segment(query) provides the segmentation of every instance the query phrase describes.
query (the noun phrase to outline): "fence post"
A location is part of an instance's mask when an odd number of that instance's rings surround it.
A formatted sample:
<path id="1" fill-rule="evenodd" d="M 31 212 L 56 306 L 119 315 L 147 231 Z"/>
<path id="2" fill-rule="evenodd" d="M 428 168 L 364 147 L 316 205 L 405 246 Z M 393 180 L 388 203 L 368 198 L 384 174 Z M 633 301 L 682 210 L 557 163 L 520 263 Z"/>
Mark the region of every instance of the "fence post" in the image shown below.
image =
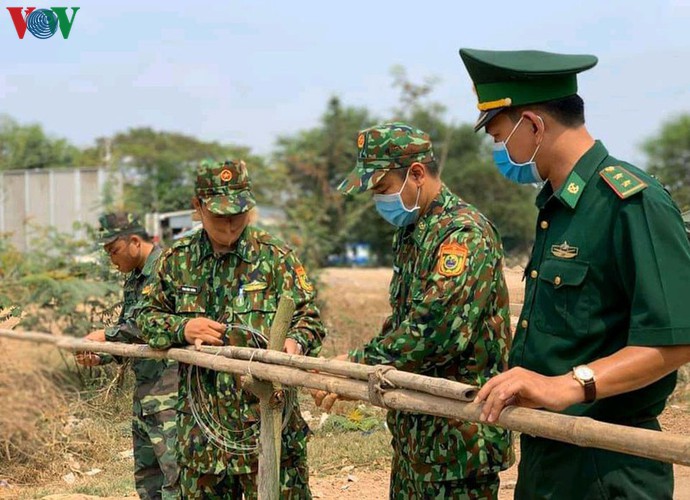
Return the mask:
<path id="1" fill-rule="evenodd" d="M 285 398 L 281 384 L 269 382 L 259 381 L 248 375 L 243 378 L 243 386 L 260 398 L 260 438 L 258 464 L 258 500 L 278 500 L 280 496 L 280 470 L 281 454 L 282 418 Z M 268 350 L 282 351 L 285 340 L 295 309 L 295 302 L 290 298 L 283 295 L 280 299 L 275 317 L 271 327 L 268 345 Z"/>

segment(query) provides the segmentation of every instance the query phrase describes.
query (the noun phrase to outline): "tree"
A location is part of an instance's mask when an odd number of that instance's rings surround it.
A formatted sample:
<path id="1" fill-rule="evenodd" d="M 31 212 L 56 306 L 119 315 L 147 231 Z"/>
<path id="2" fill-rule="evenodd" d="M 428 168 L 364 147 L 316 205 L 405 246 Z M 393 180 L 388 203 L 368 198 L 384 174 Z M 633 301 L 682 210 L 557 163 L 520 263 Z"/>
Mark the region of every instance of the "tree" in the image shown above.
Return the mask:
<path id="1" fill-rule="evenodd" d="M 73 166 L 79 155 L 79 150 L 64 139 L 57 139 L 47 136 L 39 124 L 21 125 L 15 120 L 3 114 L 0 118 L 0 170 L 43 168 L 54 167 Z"/>
<path id="2" fill-rule="evenodd" d="M 277 170 L 284 176 L 284 190 L 285 206 L 292 232 L 300 236 L 293 241 L 299 248 L 302 256 L 310 265 L 324 265 L 329 254 L 342 252 L 344 243 L 358 239 L 356 231 L 366 213 L 372 211 L 371 206 L 346 200 L 336 189 L 339 184 L 355 166 L 357 158 L 355 139 L 358 131 L 370 125 L 372 121 L 367 110 L 361 108 L 343 107 L 337 97 L 331 97 L 318 127 L 289 136 L 279 138 L 274 156 Z"/>
<path id="3" fill-rule="evenodd" d="M 683 114 L 664 123 L 659 133 L 644 142 L 642 148 L 647 156 L 648 171 L 659 178 L 671 193 L 676 202 L 682 210 L 690 210 L 690 114 Z"/>
<path id="4" fill-rule="evenodd" d="M 255 180 L 265 178 L 262 174 L 266 168 L 261 157 L 251 154 L 249 148 L 213 142 L 208 142 L 186 135 L 172 132 L 156 131 L 147 127 L 129 129 L 110 138 L 98 138 L 95 146 L 84 151 L 82 155 L 85 162 L 93 164 L 104 164 L 103 158 L 108 158 L 116 168 L 120 168 L 125 175 L 125 207 L 138 212 L 171 211 L 189 208 L 192 196 L 197 163 L 206 157 L 220 160 L 231 159 L 244 159 L 255 182 L 255 192 L 260 201 L 269 196 L 271 191 Z"/>

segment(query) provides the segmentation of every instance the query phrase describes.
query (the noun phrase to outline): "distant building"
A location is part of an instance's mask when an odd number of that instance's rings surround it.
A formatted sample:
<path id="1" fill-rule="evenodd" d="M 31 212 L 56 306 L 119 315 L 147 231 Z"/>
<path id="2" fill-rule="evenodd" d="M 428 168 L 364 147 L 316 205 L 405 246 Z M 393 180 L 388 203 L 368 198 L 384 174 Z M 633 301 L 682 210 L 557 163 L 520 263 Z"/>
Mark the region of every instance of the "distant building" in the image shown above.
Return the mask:
<path id="1" fill-rule="evenodd" d="M 201 227 L 201 223 L 194 218 L 195 211 L 191 209 L 178 211 L 159 213 L 150 213 L 145 215 L 145 226 L 148 233 L 153 237 L 155 241 L 166 241 L 175 240 L 185 236 Z M 265 205 L 257 205 L 253 213 L 252 223 L 264 228 L 280 227 L 285 223 L 286 219 L 285 213 L 282 209 Z"/>
<path id="2" fill-rule="evenodd" d="M 75 229 L 75 223 L 83 223 L 98 226 L 98 215 L 103 211 L 104 196 L 108 190 L 113 200 L 120 200 L 122 196 L 122 178 L 120 174 L 111 172 L 101 166 L 92 168 L 69 168 L 18 170 L 10 170 L 0 173 L 0 232 L 12 242 L 19 250 L 26 251 L 30 246 L 32 234 L 31 228 L 37 226 L 52 226 L 61 232 L 70 234 L 75 237 L 86 237 L 84 229 Z"/>

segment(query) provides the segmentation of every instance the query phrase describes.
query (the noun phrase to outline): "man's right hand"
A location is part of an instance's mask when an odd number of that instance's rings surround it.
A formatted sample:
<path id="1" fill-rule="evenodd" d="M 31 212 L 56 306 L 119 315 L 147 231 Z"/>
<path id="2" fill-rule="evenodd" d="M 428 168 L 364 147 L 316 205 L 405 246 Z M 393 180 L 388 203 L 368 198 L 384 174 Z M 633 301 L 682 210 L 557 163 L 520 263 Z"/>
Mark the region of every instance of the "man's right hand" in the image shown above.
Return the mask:
<path id="1" fill-rule="evenodd" d="M 214 346 L 223 346 L 222 336 L 226 329 L 226 326 L 222 324 L 207 318 L 200 317 L 189 320 L 186 324 L 184 330 L 184 335 L 185 339 L 190 345 L 195 345 L 198 350 L 202 344 L 206 344 Z"/>
<path id="2" fill-rule="evenodd" d="M 79 364 L 83 366 L 90 367 L 97 366 L 100 364 L 101 360 L 100 356 L 97 354 L 89 352 L 75 353 L 75 361 Z"/>

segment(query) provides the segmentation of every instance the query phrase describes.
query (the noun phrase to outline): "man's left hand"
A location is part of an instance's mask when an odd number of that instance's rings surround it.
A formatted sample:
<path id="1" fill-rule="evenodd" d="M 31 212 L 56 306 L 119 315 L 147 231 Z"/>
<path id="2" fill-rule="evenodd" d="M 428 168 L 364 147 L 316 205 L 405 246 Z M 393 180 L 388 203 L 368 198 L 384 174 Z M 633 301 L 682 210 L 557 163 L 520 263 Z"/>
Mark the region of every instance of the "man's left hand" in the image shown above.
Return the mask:
<path id="1" fill-rule="evenodd" d="M 582 387 L 569 373 L 559 376 L 544 376 L 517 366 L 490 379 L 482 388 L 473 402 L 478 403 L 484 402 L 481 413 L 480 419 L 490 423 L 496 422 L 504 407 L 513 405 L 531 408 L 544 408 L 555 411 L 559 411 L 584 400 L 584 392 Z"/>

